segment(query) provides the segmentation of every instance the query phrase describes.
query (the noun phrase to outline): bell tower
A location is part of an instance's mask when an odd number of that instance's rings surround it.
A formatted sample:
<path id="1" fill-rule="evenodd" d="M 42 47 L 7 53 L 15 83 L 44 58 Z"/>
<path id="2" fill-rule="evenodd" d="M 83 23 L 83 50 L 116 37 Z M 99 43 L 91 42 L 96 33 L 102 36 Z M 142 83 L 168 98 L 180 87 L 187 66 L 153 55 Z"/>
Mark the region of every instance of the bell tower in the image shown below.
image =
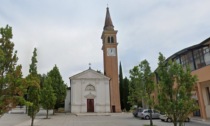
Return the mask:
<path id="1" fill-rule="evenodd" d="M 109 11 L 109 9 L 107 6 L 106 13 L 105 22 L 101 38 L 102 40 L 102 45 L 104 64 L 104 74 L 110 78 L 110 106 L 111 112 L 121 112 L 120 97 L 119 88 L 118 63 L 117 44 L 118 46 L 117 39 L 117 30 L 114 30 L 114 28 Z"/>

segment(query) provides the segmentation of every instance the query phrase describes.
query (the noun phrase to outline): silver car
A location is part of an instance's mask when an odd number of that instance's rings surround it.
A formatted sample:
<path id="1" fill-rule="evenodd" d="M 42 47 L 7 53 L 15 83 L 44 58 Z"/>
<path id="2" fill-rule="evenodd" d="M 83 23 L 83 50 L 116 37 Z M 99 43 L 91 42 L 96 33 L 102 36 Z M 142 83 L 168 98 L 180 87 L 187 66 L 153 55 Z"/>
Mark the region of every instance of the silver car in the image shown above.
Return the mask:
<path id="1" fill-rule="evenodd" d="M 162 116 L 161 114 L 159 118 L 161 119 L 161 121 L 169 122 L 173 122 L 171 121 L 173 120 L 164 114 Z M 185 122 L 189 122 L 190 120 L 190 118 L 188 116 L 185 120 Z"/>
<path id="2" fill-rule="evenodd" d="M 138 112 L 138 117 L 142 118 L 143 119 L 150 119 L 150 110 L 152 114 L 152 119 L 157 118 L 159 118 L 160 114 L 158 111 L 151 109 L 153 110 L 148 109 L 144 109 L 142 112 Z"/>
<path id="3" fill-rule="evenodd" d="M 141 108 L 136 108 L 133 112 L 133 116 L 136 117 L 138 116 L 138 113 L 143 111 L 143 109 Z"/>

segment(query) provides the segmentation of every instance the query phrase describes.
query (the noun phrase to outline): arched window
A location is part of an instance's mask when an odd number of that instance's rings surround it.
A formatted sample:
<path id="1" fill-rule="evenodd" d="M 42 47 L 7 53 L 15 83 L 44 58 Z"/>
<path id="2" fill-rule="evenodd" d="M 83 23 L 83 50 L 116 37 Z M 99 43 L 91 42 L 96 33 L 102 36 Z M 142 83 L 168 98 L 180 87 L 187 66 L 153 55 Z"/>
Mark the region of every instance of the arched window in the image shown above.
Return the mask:
<path id="1" fill-rule="evenodd" d="M 90 84 L 86 86 L 85 91 L 95 91 L 95 87 L 92 85 Z"/>
<path id="2" fill-rule="evenodd" d="M 111 39 L 111 43 L 114 43 L 114 37 L 112 35 Z"/>
<path id="3" fill-rule="evenodd" d="M 111 43 L 111 39 L 112 38 L 108 37 L 108 43 Z"/>

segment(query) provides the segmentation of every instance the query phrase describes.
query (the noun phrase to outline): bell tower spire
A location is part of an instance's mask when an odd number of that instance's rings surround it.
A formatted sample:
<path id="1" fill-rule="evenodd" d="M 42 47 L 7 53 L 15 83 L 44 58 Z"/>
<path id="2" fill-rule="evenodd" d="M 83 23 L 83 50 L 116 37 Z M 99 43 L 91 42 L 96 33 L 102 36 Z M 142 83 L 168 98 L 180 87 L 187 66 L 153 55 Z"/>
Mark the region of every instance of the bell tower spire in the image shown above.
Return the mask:
<path id="1" fill-rule="evenodd" d="M 112 22 L 109 10 L 108 6 L 106 9 L 106 15 L 105 19 L 104 30 L 114 30 L 114 26 Z"/>
<path id="2" fill-rule="evenodd" d="M 117 40 L 117 30 L 114 30 L 114 26 L 112 22 L 108 6 L 106 9 L 106 13 L 105 22 L 101 38 L 102 40 L 102 46 L 104 62 L 104 74 L 110 78 L 110 106 L 111 112 L 121 112 L 120 97 L 119 89 L 119 85 L 118 66 L 118 62 L 117 45 L 118 45 Z"/>

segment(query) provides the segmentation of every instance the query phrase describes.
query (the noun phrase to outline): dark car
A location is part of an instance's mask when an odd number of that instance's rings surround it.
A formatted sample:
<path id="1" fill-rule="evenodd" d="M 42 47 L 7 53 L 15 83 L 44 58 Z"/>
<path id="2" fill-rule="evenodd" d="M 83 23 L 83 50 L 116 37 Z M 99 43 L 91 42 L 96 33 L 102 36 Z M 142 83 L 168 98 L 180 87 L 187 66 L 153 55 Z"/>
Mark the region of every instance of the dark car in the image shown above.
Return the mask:
<path id="1" fill-rule="evenodd" d="M 137 117 L 139 112 L 142 112 L 144 110 L 141 108 L 136 108 L 135 110 L 134 108 L 133 115 L 135 117 Z"/>

